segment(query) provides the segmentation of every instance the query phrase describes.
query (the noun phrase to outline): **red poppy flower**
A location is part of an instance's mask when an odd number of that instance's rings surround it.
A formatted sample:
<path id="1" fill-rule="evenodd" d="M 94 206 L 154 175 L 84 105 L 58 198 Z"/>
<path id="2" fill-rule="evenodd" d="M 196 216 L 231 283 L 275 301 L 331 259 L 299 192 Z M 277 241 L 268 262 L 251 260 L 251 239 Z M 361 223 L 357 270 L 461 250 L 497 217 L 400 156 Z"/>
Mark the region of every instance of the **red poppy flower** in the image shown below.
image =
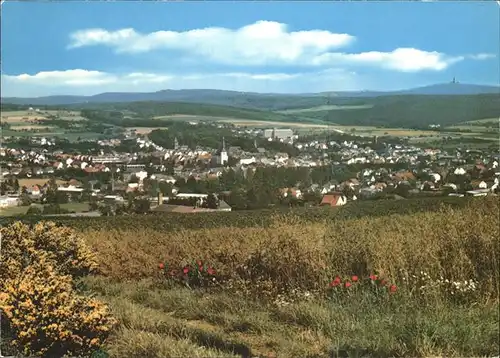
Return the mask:
<path id="1" fill-rule="evenodd" d="M 351 284 L 348 280 L 347 282 L 345 282 L 344 286 L 347 288 L 351 286 Z"/>
<path id="2" fill-rule="evenodd" d="M 186 266 L 185 268 L 184 266 L 183 272 L 184 274 L 188 274 L 190 270 L 188 266 Z"/>
<path id="3" fill-rule="evenodd" d="M 199 265 L 198 268 L 201 273 L 202 271 L 203 273 L 204 269 L 203 265 Z"/>
<path id="4" fill-rule="evenodd" d="M 354 275 L 352 277 L 352 281 L 355 282 L 359 281 L 358 280 L 358 276 Z"/>
<path id="5" fill-rule="evenodd" d="M 389 290 L 391 293 L 395 293 L 397 290 L 397 286 L 393 284 L 393 286 L 392 284 L 389 288 Z"/>
<path id="6" fill-rule="evenodd" d="M 369 276 L 370 280 L 374 281 L 377 280 L 377 276 L 373 274 L 372 274 Z"/>
<path id="7" fill-rule="evenodd" d="M 160 270 L 164 269 L 165 267 L 163 263 L 160 263 L 158 266 Z"/>
<path id="8" fill-rule="evenodd" d="M 197 264 L 199 268 L 201 265 L 202 267 L 203 263 L 201 260 L 197 260 Z"/>
<path id="9" fill-rule="evenodd" d="M 335 287 L 339 285 L 340 283 L 339 281 L 335 280 L 334 280 L 330 282 L 329 286 L 331 287 Z"/>
<path id="10" fill-rule="evenodd" d="M 215 275 L 216 272 L 215 269 L 214 269 L 211 267 L 210 267 L 207 269 L 207 273 L 210 275 Z"/>

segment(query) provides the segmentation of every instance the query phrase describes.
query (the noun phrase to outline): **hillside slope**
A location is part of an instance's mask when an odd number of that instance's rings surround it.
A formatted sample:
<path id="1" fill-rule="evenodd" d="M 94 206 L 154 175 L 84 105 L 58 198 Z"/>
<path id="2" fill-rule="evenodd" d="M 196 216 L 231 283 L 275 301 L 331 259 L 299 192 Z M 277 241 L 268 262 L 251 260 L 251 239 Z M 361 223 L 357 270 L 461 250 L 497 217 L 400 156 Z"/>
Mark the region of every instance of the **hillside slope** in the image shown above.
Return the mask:
<path id="1" fill-rule="evenodd" d="M 90 96 L 72 96 L 64 95 L 33 98 L 5 97 L 1 99 L 2 103 L 7 103 L 31 105 L 66 105 L 88 103 L 130 102 L 145 101 L 194 102 L 200 103 L 275 110 L 294 108 L 304 108 L 324 105 L 332 101 L 336 104 L 343 104 L 346 100 L 355 98 L 359 99 L 408 94 L 415 95 L 461 95 L 494 94 L 500 93 L 500 87 L 486 86 L 467 84 L 449 83 L 447 84 L 439 84 L 411 89 L 394 91 L 334 91 L 318 93 L 285 94 L 269 93 L 259 93 L 232 91 L 204 89 L 180 90 L 163 90 L 155 92 L 126 92 L 102 93 Z"/>

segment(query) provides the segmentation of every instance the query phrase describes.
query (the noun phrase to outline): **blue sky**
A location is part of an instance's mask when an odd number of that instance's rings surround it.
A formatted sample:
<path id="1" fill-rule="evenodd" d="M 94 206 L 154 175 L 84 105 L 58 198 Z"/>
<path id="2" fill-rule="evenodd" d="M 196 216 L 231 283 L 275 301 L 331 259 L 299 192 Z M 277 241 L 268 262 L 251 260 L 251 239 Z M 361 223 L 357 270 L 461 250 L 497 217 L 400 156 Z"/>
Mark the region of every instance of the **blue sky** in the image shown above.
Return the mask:
<path id="1" fill-rule="evenodd" d="M 462 83 L 499 85 L 500 5 L 493 1 L 471 2 L 255 2 L 75 2 L 16 2 L 3 4 L 1 29 L 2 97 L 15 96 L 27 97 L 60 94 L 93 94 L 110 91 L 154 91 L 164 89 L 207 88 L 263 92 L 303 92 L 357 90 L 386 90 L 407 88 L 451 81 L 454 76 Z"/>

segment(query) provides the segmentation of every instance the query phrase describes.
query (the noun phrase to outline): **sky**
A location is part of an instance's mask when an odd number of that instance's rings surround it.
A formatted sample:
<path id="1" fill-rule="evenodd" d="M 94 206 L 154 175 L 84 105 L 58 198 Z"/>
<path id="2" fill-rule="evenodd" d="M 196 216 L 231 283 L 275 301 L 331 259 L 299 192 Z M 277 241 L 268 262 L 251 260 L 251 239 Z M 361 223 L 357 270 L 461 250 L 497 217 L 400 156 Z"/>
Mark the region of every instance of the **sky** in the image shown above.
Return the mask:
<path id="1" fill-rule="evenodd" d="M 500 6 L 496 1 L 354 2 L 335 1 L 327 2 L 235 2 L 224 1 L 190 2 L 7 2 L 1 5 L 1 97 L 32 97 L 52 95 L 90 95 L 105 92 L 150 92 L 167 89 L 219 89 L 249 92 L 298 93 L 327 91 L 396 90 L 449 82 L 455 77 L 462 83 L 496 85 L 500 84 Z"/>

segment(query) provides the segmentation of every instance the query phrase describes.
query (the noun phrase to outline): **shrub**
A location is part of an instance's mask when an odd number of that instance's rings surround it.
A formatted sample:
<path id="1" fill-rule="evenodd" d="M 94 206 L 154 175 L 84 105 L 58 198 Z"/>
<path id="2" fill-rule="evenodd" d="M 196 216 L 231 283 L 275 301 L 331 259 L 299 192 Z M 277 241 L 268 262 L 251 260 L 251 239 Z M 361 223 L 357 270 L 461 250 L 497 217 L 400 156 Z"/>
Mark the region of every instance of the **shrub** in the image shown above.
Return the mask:
<path id="1" fill-rule="evenodd" d="M 0 265 L 0 289 L 7 279 L 18 277 L 23 270 L 33 264 L 42 261 L 51 263 L 59 273 L 72 276 L 74 278 L 86 275 L 96 270 L 97 266 L 96 258 L 81 238 L 71 229 L 57 226 L 52 222 L 41 222 L 33 226 L 26 225 L 20 222 L 16 222 L 8 226 L 0 228 L 0 232 L 2 239 L 2 247 Z"/>
<path id="2" fill-rule="evenodd" d="M 28 356 L 61 357 L 66 354 L 74 356 L 88 356 L 100 347 L 116 323 L 110 315 L 106 306 L 94 299 L 77 295 L 73 289 L 72 277 L 65 275 L 60 275 L 54 268 L 49 261 L 43 258 L 27 267 L 16 277 L 7 279 L 4 283 L 4 292 L 0 293 L 0 307 L 7 320 L 8 333 L 12 336 L 11 346 L 20 352 Z"/>

